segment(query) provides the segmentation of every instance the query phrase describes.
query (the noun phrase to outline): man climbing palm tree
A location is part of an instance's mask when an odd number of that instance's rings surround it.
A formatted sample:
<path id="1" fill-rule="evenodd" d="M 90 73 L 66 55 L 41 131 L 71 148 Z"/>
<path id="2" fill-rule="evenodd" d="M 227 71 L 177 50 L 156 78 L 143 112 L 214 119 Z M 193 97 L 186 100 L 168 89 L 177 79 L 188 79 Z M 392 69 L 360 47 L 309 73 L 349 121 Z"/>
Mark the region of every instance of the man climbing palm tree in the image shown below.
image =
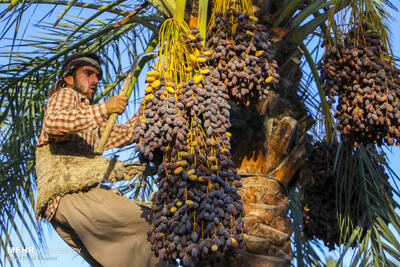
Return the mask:
<path id="1" fill-rule="evenodd" d="M 120 166 L 121 162 L 93 156 L 93 150 L 109 115 L 113 113 L 121 114 L 125 110 L 128 100 L 126 96 L 115 96 L 102 104 L 90 105 L 102 74 L 100 57 L 93 53 L 78 53 L 67 58 L 58 81 L 49 93 L 50 97 L 48 101 L 41 134 L 37 146 L 37 185 L 36 213 L 39 218 L 45 217 L 53 226 L 60 236 L 90 264 L 96 266 L 163 266 L 150 250 L 150 246 L 146 239 L 146 233 L 150 226 L 146 220 L 150 220 L 151 214 L 143 210 L 134 202 L 99 183 L 105 179 L 112 180 L 121 172 L 130 172 L 129 166 Z M 134 141 L 135 115 L 125 125 L 116 124 L 107 143 L 106 148 L 126 146 Z M 82 158 L 94 163 L 91 170 L 82 169 L 75 163 Z"/>

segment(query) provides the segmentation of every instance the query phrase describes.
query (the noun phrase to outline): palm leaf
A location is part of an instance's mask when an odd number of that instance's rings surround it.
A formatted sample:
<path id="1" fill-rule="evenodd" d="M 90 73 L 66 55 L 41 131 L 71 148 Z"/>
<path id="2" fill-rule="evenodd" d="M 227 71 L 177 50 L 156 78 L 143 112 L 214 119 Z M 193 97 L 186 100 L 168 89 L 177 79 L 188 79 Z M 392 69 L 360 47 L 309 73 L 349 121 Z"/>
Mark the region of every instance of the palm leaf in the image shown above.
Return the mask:
<path id="1" fill-rule="evenodd" d="M 400 217 L 395 210 L 399 205 L 392 199 L 392 194 L 399 194 L 398 190 L 392 186 L 380 170 L 377 161 L 387 166 L 387 164 L 377 152 L 373 146 L 365 147 L 361 145 L 354 149 L 348 145 L 343 145 L 338 153 L 338 157 L 336 169 L 341 171 L 339 175 L 341 175 L 343 183 L 339 188 L 338 196 L 344 196 L 338 199 L 337 205 L 340 216 L 340 227 L 343 237 L 351 235 L 344 247 L 339 263 L 347 253 L 351 252 L 350 248 L 355 240 L 359 246 L 353 253 L 351 264 L 355 266 L 367 264 L 371 264 L 375 266 L 396 266 L 397 262 L 387 255 L 395 256 L 400 255 L 400 247 L 394 237 L 398 234 Z M 353 196 L 353 189 L 359 186 L 359 197 L 356 201 Z M 392 177 L 397 180 L 398 178 L 394 173 L 390 173 Z M 360 181 L 360 184 L 356 184 L 352 181 Z M 359 210 L 353 210 L 354 205 Z M 389 224 L 395 227 L 389 229 Z"/>
<path id="2" fill-rule="evenodd" d="M 136 54 L 149 42 L 152 31 L 148 31 L 144 25 L 156 30 L 160 17 L 154 14 L 152 10 L 144 9 L 126 20 L 124 24 L 115 26 L 122 19 L 121 15 L 130 14 L 119 10 L 118 14 L 114 13 L 106 19 L 98 19 L 100 12 L 89 21 L 85 18 L 81 18 L 76 16 L 64 15 L 55 28 L 51 22 L 40 21 L 36 26 L 36 36 L 24 37 L 17 37 L 20 32 L 10 38 L 0 51 L 0 58 L 8 59 L 9 63 L 0 67 L 1 103 L 1 133 L 0 148 L 2 160 L 0 167 L 1 202 L 0 210 L 4 215 L 0 221 L 1 246 L 5 248 L 25 241 L 20 233 L 24 228 L 37 247 L 44 245 L 41 228 L 33 216 L 34 167 L 33 169 L 35 142 L 40 132 L 47 92 L 57 78 L 57 72 L 61 66 L 60 60 L 68 54 L 77 50 L 99 51 L 107 64 L 107 73 L 104 85 L 109 91 L 98 98 L 107 97 L 120 86 L 126 64 L 126 60 L 120 61 L 114 60 L 122 55 L 131 63 Z M 24 12 L 18 5 L 12 10 L 7 13 L 9 23 L 6 27 L 11 28 L 13 13 Z M 21 219 L 22 226 L 14 223 L 15 215 Z M 4 250 L 2 262 L 13 255 L 7 255 L 7 250 Z M 7 234 L 11 231 L 16 234 L 17 241 Z M 148 194 L 149 188 L 142 186 L 142 191 Z M 111 10 L 110 5 L 104 5 L 107 12 Z M 7 30 L 3 29 L 2 33 L 7 35 Z M 33 50 L 36 57 L 30 57 Z M 140 40 L 135 37 L 140 34 Z"/>

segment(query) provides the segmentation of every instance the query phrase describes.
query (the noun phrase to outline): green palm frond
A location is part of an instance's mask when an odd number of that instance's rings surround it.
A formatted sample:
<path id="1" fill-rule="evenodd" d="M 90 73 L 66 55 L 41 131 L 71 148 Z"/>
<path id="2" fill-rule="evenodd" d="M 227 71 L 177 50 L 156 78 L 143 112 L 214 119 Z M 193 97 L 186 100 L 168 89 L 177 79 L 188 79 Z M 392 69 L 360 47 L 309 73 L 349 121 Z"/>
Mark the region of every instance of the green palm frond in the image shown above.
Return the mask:
<path id="1" fill-rule="evenodd" d="M 299 45 L 303 51 L 309 66 L 315 82 L 316 86 L 318 90 L 318 94 L 321 102 L 320 106 L 319 110 L 320 109 L 324 118 L 324 123 L 326 134 L 326 136 L 327 140 L 331 140 L 333 136 L 333 125 L 334 123 L 332 114 L 331 114 L 329 106 L 326 99 L 325 93 L 322 88 L 320 82 L 319 71 L 318 73 L 317 67 L 307 47 L 303 44 Z"/>
<path id="2" fill-rule="evenodd" d="M 62 16 L 57 25 L 43 17 L 31 22 L 38 24 L 28 27 L 35 27 L 34 35 L 25 36 L 23 27 L 18 24 L 18 17 L 35 9 L 36 1 L 28 1 L 30 3 L 19 4 L 1 13 L 1 19 L 5 22 L 0 30 L 4 41 L 0 51 L 0 59 L 7 64 L 0 66 L 0 99 L 1 106 L 0 123 L 1 127 L 0 144 L 1 158 L 0 173 L 1 197 L 0 211 L 3 215 L 0 224 L 1 247 L 6 248 L 13 244 L 26 242 L 20 233 L 23 228 L 38 247 L 44 245 L 41 228 L 37 222 L 32 210 L 35 187 L 34 157 L 35 145 L 40 133 L 47 92 L 56 80 L 64 58 L 69 54 L 76 51 L 97 51 L 105 61 L 106 73 L 102 87 L 107 88 L 106 93 L 99 95 L 97 101 L 111 96 L 121 85 L 126 71 L 138 53 L 144 50 L 162 18 L 151 7 L 145 8 L 133 16 L 129 16 L 136 5 L 120 4 L 124 1 L 89 4 L 84 9 L 93 10 L 89 20 L 85 17 L 72 16 L 67 13 Z M 61 4 L 66 2 L 37 1 L 39 3 Z M 149 187 L 141 185 L 142 192 L 149 194 Z M 13 223 L 17 217 L 22 221 L 22 227 Z M 2 257 L 13 256 L 7 254 L 7 250 L 3 249 Z M 79 6 L 84 7 L 82 2 L 74 2 L 74 7 Z M 14 233 L 16 238 L 9 236 L 10 231 Z M 116 24 L 125 18 L 124 23 Z M 10 34 L 11 28 L 16 34 Z M 5 262 L 5 258 L 0 261 Z"/>
<path id="3" fill-rule="evenodd" d="M 338 185 L 338 197 L 337 201 L 338 213 L 341 235 L 343 238 L 351 236 L 342 249 L 342 254 L 340 260 L 348 253 L 353 253 L 351 265 L 357 266 L 366 264 L 376 266 L 395 266 L 399 263 L 395 260 L 400 256 L 400 247 L 394 237 L 399 235 L 399 226 L 400 218 L 395 210 L 400 206 L 393 198 L 399 196 L 399 190 L 391 184 L 378 165 L 385 166 L 388 173 L 392 181 L 398 182 L 399 177 L 389 169 L 385 159 L 371 146 L 366 147 L 361 145 L 355 148 L 347 145 L 342 145 L 337 157 L 337 170 L 343 170 L 338 172 L 341 177 L 342 184 Z M 356 242 L 358 245 L 357 249 L 351 251 L 350 249 Z M 357 199 L 354 199 L 354 192 L 357 191 Z"/>

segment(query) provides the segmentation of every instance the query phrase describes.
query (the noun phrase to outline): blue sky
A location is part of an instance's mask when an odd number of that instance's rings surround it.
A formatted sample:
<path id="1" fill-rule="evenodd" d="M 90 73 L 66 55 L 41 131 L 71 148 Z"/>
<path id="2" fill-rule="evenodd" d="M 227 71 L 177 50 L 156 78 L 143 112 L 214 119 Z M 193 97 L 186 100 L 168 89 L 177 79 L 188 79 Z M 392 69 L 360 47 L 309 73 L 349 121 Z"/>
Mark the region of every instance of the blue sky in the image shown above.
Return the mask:
<path id="1" fill-rule="evenodd" d="M 70 250 L 68 245 L 61 239 L 51 226 L 46 223 L 42 223 L 47 244 L 49 251 L 49 259 L 41 262 L 38 260 L 33 260 L 34 266 L 58 267 L 67 266 L 89 266 L 80 256 Z M 392 32 L 391 37 L 393 47 L 395 55 L 400 56 L 400 23 L 397 19 L 390 23 Z M 388 154 L 391 166 L 396 173 L 400 175 L 400 152 L 399 148 L 395 147 Z M 27 232 L 22 232 L 26 242 L 25 246 L 33 246 Z M 31 266 L 29 261 L 23 260 L 21 262 L 22 266 Z M 393 16 L 395 19 L 400 17 L 398 12 L 393 12 Z M 0 4 L 0 11 L 4 9 L 6 6 Z M 133 104 L 131 104 L 131 110 L 133 110 Z"/>

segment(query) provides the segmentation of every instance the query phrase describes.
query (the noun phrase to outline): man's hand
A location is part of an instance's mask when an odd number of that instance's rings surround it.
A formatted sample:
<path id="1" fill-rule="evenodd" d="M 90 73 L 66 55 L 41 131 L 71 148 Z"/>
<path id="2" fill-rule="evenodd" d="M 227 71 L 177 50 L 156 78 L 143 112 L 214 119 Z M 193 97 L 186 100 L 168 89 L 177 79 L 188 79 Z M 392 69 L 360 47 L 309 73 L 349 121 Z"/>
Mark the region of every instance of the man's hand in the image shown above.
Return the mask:
<path id="1" fill-rule="evenodd" d="M 128 97 L 126 96 L 121 96 L 117 95 L 112 97 L 107 101 L 106 100 L 105 104 L 108 116 L 109 115 L 113 113 L 117 113 L 119 114 L 123 113 L 128 103 Z"/>

